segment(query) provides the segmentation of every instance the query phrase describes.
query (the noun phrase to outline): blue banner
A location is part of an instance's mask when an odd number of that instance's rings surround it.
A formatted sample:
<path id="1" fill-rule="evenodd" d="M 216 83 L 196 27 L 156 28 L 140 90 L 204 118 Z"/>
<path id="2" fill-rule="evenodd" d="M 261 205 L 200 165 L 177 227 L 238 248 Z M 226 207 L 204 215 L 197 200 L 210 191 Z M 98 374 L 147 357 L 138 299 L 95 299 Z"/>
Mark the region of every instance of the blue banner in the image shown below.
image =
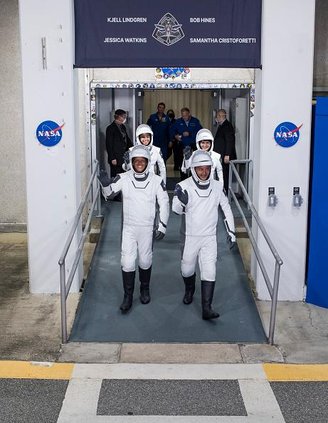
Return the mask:
<path id="1" fill-rule="evenodd" d="M 204 67 L 257 68 L 261 67 L 261 12 L 262 0 L 187 0 L 158 2 L 143 0 L 125 0 L 120 2 L 107 0 L 75 0 L 75 66 L 91 68 L 98 67 Z"/>

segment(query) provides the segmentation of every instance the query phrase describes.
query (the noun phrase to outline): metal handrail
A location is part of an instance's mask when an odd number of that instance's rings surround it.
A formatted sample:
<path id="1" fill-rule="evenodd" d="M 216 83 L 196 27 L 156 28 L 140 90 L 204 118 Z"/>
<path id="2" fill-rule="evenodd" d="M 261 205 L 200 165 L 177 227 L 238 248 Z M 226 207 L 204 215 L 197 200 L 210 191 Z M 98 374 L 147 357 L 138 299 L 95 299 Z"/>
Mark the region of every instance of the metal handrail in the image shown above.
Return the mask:
<path id="1" fill-rule="evenodd" d="M 77 268 L 83 251 L 84 244 L 86 239 L 96 203 L 97 203 L 98 214 L 100 215 L 101 206 L 100 187 L 99 180 L 97 179 L 97 187 L 94 194 L 92 190 L 94 181 L 98 173 L 99 167 L 98 161 L 95 161 L 95 167 L 82 200 L 79 206 L 72 226 L 61 255 L 58 261 L 60 268 L 60 290 L 61 312 L 61 330 L 62 342 L 63 344 L 67 343 L 68 338 L 67 331 L 67 317 L 66 302 L 75 274 Z M 82 213 L 87 202 L 90 192 L 94 195 L 85 226 L 77 248 L 72 266 L 66 283 L 66 277 L 65 264 L 67 255 L 82 215 Z"/>
<path id="2" fill-rule="evenodd" d="M 252 161 L 248 159 L 246 160 L 234 160 L 230 162 L 230 168 L 233 172 L 229 172 L 229 197 L 232 197 L 242 217 L 244 225 L 246 229 L 252 246 L 267 287 L 271 300 L 271 307 L 268 342 L 273 345 L 276 316 L 280 272 L 280 268 L 283 262 L 272 242 L 246 190 L 235 166 L 235 164 L 244 164 L 249 165 Z M 273 285 L 271 282 L 262 260 L 260 252 L 253 234 L 250 228 L 244 213 L 235 194 L 231 188 L 232 182 L 232 173 L 233 173 L 242 191 L 245 200 L 262 233 L 262 234 L 268 245 L 275 259 L 275 267 Z"/>

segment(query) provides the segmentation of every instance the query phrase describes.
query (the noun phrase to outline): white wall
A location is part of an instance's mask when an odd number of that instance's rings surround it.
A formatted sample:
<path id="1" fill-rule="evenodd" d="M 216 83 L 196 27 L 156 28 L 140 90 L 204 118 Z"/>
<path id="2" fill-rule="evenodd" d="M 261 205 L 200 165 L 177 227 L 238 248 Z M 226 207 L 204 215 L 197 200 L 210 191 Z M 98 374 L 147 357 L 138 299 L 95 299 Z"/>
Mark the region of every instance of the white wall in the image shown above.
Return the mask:
<path id="1" fill-rule="evenodd" d="M 0 109 L 0 120 L 1 124 L 0 139 L 0 147 L 1 151 L 0 158 L 0 195 L 1 199 L 0 216 L 0 230 L 26 230 L 26 199 L 25 176 L 24 149 L 23 134 L 22 82 L 18 14 L 18 0 L 0 0 L 0 90 L 1 94 Z"/>
<path id="2" fill-rule="evenodd" d="M 79 145 L 86 151 L 90 149 L 86 122 L 91 118 L 84 113 L 89 101 L 87 85 L 90 80 L 130 81 L 133 73 L 133 81 L 154 81 L 154 69 L 141 69 L 132 73 L 129 69 L 94 69 L 87 81 L 82 75 L 84 71 L 73 71 L 73 27 L 71 2 L 60 0 L 56 4 L 59 14 L 53 14 L 53 2 L 46 0 L 42 2 L 42 9 L 38 0 L 20 0 L 24 99 L 24 134 L 26 154 L 26 170 L 28 205 L 30 283 L 32 292 L 57 292 L 59 278 L 57 261 L 80 198 L 79 178 L 80 170 L 79 158 L 84 160 L 83 172 L 87 177 L 88 154 L 80 154 Z M 284 262 L 282 269 L 280 299 L 301 300 L 303 296 L 306 244 L 307 212 L 311 111 L 314 11 L 314 0 L 292 0 L 263 0 L 263 69 L 256 72 L 256 112 L 254 124 L 254 149 L 255 171 L 254 198 L 258 211 Z M 252 70 L 206 70 L 196 69 L 192 71 L 192 82 L 252 82 L 254 74 Z M 35 137 L 35 129 L 40 122 L 49 119 L 65 123 L 63 139 L 56 147 L 48 149 L 40 145 Z M 275 144 L 273 132 L 278 123 L 288 120 L 298 125 L 303 123 L 300 142 L 290 149 L 283 149 Z M 299 210 L 292 208 L 292 186 L 299 186 L 305 202 Z M 267 208 L 267 186 L 275 186 L 279 201 L 275 210 Z M 41 52 L 41 39 L 47 36 L 48 70 L 42 69 Z M 296 25 L 288 25 L 288 31 L 282 30 L 282 16 L 292 16 Z M 77 112 L 74 89 L 74 73 L 78 74 L 79 107 Z M 267 298 L 262 278 L 257 278 L 257 288 L 261 298 Z M 261 238 L 259 247 L 263 250 L 266 263 L 272 262 Z"/>
<path id="3" fill-rule="evenodd" d="M 255 83 L 256 87 L 255 144 L 255 174 L 254 195 L 255 205 L 266 228 L 284 262 L 281 273 L 279 300 L 302 300 L 305 278 L 309 176 L 313 59 L 315 2 L 311 0 L 263 0 L 262 29 L 262 70 L 257 70 Z M 284 148 L 277 145 L 273 136 L 276 125 L 288 120 L 298 126 L 303 124 L 300 133 L 300 138 L 296 145 L 290 148 Z M 269 269 L 269 276 L 273 277 L 273 260 L 263 240 L 259 235 L 259 245 Z M 304 202 L 300 209 L 292 207 L 292 195 L 293 187 L 300 187 Z M 269 208 L 267 204 L 269 186 L 275 187 L 279 203 L 276 208 Z M 260 298 L 268 298 L 263 279 L 257 272 L 257 289 Z M 286 29 L 282 23 L 286 17 L 292 17 L 292 24 Z"/>
<path id="4" fill-rule="evenodd" d="M 31 292 L 59 292 L 59 272 L 58 261 L 80 200 L 79 151 L 76 137 L 77 127 L 75 116 L 75 102 L 73 64 L 73 14 L 72 3 L 65 0 L 57 0 L 55 9 L 52 0 L 44 0 L 41 7 L 40 0 L 19 0 L 22 49 L 24 126 L 28 218 L 28 241 L 30 288 Z M 54 147 L 46 147 L 39 143 L 36 137 L 36 129 L 39 123 L 51 119 L 60 125 L 64 124 L 62 141 Z M 41 37 L 46 37 L 47 47 L 47 68 L 43 69 L 41 49 Z M 71 266 L 72 257 L 70 253 L 67 265 L 67 273 Z M 74 290 L 78 290 L 78 282 L 75 281 Z"/>

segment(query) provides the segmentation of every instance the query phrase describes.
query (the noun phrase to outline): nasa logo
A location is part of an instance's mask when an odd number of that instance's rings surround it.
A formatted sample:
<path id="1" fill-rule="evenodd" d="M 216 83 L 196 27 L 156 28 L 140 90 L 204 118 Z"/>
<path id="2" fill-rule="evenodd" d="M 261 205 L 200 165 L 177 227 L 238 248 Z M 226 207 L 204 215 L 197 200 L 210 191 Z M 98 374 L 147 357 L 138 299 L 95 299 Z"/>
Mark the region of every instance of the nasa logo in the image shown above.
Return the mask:
<path id="1" fill-rule="evenodd" d="M 274 132 L 274 138 L 277 144 L 285 148 L 294 146 L 298 141 L 300 136 L 299 131 L 303 124 L 297 127 L 294 123 L 288 122 L 284 122 L 279 124 L 276 128 Z"/>
<path id="2" fill-rule="evenodd" d="M 47 147 L 52 147 L 58 144 L 60 141 L 62 137 L 62 129 L 64 125 L 64 122 L 62 125 L 58 125 L 56 122 L 49 120 L 48 121 L 44 121 L 39 124 L 36 130 L 36 136 L 39 142 L 43 145 Z"/>

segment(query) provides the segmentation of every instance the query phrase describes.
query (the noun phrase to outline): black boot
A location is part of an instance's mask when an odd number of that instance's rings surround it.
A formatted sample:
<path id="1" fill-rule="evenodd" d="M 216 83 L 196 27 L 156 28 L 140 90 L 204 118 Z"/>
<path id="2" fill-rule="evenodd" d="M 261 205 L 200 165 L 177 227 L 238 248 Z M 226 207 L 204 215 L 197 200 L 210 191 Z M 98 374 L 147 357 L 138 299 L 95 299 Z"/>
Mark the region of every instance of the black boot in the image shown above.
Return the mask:
<path id="1" fill-rule="evenodd" d="M 150 294 L 149 287 L 150 283 L 151 271 L 152 267 L 151 266 L 147 269 L 143 269 L 139 267 L 139 271 L 140 289 L 140 300 L 142 304 L 148 304 L 150 301 Z"/>
<path id="2" fill-rule="evenodd" d="M 124 298 L 120 308 L 123 314 L 129 311 L 132 305 L 133 300 L 133 296 L 135 277 L 135 271 L 131 272 L 126 272 L 122 270 L 123 283 L 124 293 Z"/>
<path id="3" fill-rule="evenodd" d="M 183 278 L 185 285 L 185 294 L 183 299 L 183 303 L 187 305 L 191 304 L 193 300 L 193 296 L 195 291 L 195 280 L 196 274 L 191 275 L 193 276 L 187 277 L 183 277 Z"/>
<path id="4" fill-rule="evenodd" d="M 219 313 L 215 312 L 211 307 L 212 303 L 215 285 L 215 281 L 201 281 L 201 285 L 202 305 L 202 317 L 204 320 L 208 320 L 217 318 L 220 316 Z"/>

